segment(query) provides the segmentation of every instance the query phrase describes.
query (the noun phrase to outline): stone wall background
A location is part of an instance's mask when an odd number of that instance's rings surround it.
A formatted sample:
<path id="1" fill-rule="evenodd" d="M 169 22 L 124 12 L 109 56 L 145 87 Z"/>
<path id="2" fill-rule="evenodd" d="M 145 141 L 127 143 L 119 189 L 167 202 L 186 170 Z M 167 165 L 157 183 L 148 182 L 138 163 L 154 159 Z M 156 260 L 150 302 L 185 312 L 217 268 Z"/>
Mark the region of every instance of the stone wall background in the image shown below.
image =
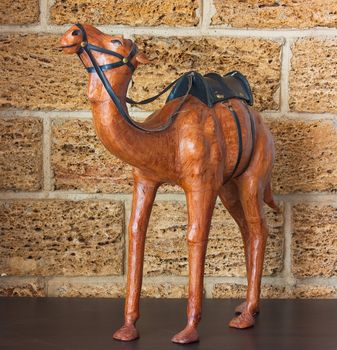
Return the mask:
<path id="1" fill-rule="evenodd" d="M 154 62 L 137 70 L 129 94 L 134 98 L 143 98 L 153 94 L 184 71 L 194 69 L 204 72 L 212 70 L 224 73 L 233 69 L 241 70 L 251 81 L 258 109 L 262 111 L 275 137 L 277 148 L 277 156 L 273 179 L 273 188 L 283 212 L 279 215 L 267 210 L 270 229 L 263 283 L 263 297 L 336 298 L 337 292 L 337 5 L 335 0 L 274 1 L 268 0 L 189 1 L 173 0 L 109 0 L 32 0 L 6 1 L 0 2 L 1 37 L 0 42 L 1 79 L 0 86 L 0 187 L 1 191 L 0 232 L 0 294 L 20 296 L 74 296 L 115 297 L 124 295 L 127 252 L 126 228 L 130 211 L 132 183 L 130 168 L 106 152 L 94 134 L 86 92 L 86 76 L 78 58 L 64 55 L 56 48 L 58 39 L 71 23 L 79 21 L 95 24 L 108 33 L 121 34 L 136 41 Z M 186 212 L 183 194 L 176 187 L 166 186 L 157 195 L 147 239 L 143 296 L 160 297 L 186 297 L 187 261 L 185 240 Z M 235 224 L 219 203 L 214 214 L 207 256 L 205 295 L 210 298 L 244 297 L 245 273 L 241 239 Z M 158 106 L 160 102 L 145 110 L 131 109 L 132 116 L 141 119 Z"/>

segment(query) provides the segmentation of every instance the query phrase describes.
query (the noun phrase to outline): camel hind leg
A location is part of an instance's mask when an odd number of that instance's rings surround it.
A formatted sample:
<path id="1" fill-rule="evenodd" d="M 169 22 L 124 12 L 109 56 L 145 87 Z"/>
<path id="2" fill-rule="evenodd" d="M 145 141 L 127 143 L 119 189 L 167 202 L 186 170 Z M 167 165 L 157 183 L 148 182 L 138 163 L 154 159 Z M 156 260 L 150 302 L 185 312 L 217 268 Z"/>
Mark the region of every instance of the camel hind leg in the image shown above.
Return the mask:
<path id="1" fill-rule="evenodd" d="M 275 210 L 279 210 L 273 199 L 270 185 L 270 181 L 274 158 L 274 145 L 270 132 L 265 126 L 261 118 L 258 113 L 254 112 L 257 127 L 255 148 L 252 160 L 247 170 L 239 177 L 234 180 L 237 187 L 247 232 L 246 247 L 247 271 L 247 276 L 248 284 L 246 298 L 246 302 L 239 307 L 240 314 L 232 319 L 229 325 L 236 328 L 247 328 L 253 326 L 255 322 L 254 315 L 259 311 L 259 306 L 264 257 L 268 233 L 268 230 L 264 214 L 263 204 L 265 202 Z"/>
<path id="2" fill-rule="evenodd" d="M 272 209 L 279 214 L 280 210 L 279 206 L 275 203 L 272 192 L 271 187 L 270 181 L 269 180 L 265 188 L 264 195 L 264 202 Z"/>
<path id="3" fill-rule="evenodd" d="M 250 262 L 249 261 L 250 256 L 249 253 L 249 232 L 243 209 L 240 200 L 239 192 L 235 182 L 231 181 L 221 187 L 219 192 L 219 196 L 223 204 L 229 213 L 233 218 L 237 224 L 240 230 L 243 242 L 244 247 L 246 270 L 247 274 L 248 274 Z M 235 313 L 242 313 L 246 306 L 246 302 L 243 302 L 235 308 Z M 259 313 L 259 306 L 256 306 L 255 314 Z"/>
<path id="4" fill-rule="evenodd" d="M 240 200 L 239 193 L 236 185 L 232 180 L 221 187 L 219 192 L 219 196 L 223 204 L 229 213 L 233 218 L 237 224 L 240 230 L 244 246 L 245 257 L 246 269 L 248 272 L 249 268 L 249 256 L 248 252 L 249 238 L 249 232 L 247 228 L 247 225 L 242 207 Z"/>
<path id="5" fill-rule="evenodd" d="M 248 283 L 246 301 L 240 308 L 241 314 L 233 318 L 229 325 L 236 328 L 247 328 L 253 326 L 255 323 L 254 315 L 258 312 L 259 308 L 261 282 L 263 267 L 264 256 L 268 232 L 263 210 L 263 192 L 258 180 L 256 181 L 246 181 L 239 186 L 240 200 L 244 214 L 248 232 L 247 253 L 248 262 L 247 277 Z"/>

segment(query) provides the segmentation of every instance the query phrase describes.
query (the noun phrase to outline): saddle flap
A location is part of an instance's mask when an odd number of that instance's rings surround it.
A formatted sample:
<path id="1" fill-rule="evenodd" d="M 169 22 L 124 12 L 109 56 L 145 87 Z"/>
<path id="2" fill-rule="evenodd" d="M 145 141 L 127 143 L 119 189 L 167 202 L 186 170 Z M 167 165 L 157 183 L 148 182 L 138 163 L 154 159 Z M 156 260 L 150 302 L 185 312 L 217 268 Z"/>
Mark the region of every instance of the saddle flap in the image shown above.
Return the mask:
<path id="1" fill-rule="evenodd" d="M 209 73 L 204 76 L 211 90 L 214 97 L 214 103 L 215 103 L 232 98 L 237 98 L 245 100 L 249 105 L 253 105 L 253 97 L 251 89 L 248 81 L 246 77 L 237 71 L 233 71 L 228 73 L 223 77 L 216 73 Z"/>
<path id="2" fill-rule="evenodd" d="M 193 79 L 193 83 L 190 94 L 196 97 L 201 101 L 210 107 L 219 102 L 233 98 L 238 98 L 246 101 L 249 105 L 253 105 L 253 98 L 251 89 L 247 79 L 239 71 L 234 71 L 228 73 L 223 77 L 216 73 L 209 73 L 203 76 L 197 72 L 189 72 L 184 74 L 177 82 L 172 89 L 168 97 L 166 102 L 170 101 L 173 99 L 184 96 L 188 89 L 188 74 L 192 73 Z"/>
<path id="3" fill-rule="evenodd" d="M 208 87 L 205 83 L 203 76 L 197 72 L 188 72 L 183 75 L 177 82 L 172 89 L 168 97 L 166 102 L 170 101 L 173 99 L 184 96 L 188 89 L 188 74 L 193 73 L 193 82 L 192 87 L 190 91 L 190 94 L 196 97 L 208 106 L 212 106 L 213 102 L 212 100 L 211 93 Z"/>

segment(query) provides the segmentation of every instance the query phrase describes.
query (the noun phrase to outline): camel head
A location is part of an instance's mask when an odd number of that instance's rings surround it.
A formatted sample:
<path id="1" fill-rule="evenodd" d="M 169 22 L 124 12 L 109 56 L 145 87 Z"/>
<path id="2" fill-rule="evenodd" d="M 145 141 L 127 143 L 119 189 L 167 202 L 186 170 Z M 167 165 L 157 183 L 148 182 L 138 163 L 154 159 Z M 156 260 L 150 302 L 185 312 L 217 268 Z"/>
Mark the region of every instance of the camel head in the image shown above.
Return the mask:
<path id="1" fill-rule="evenodd" d="M 103 74 L 108 81 L 120 87 L 125 93 L 129 82 L 134 71 L 137 67 L 139 63 L 146 64 L 150 62 L 144 54 L 140 52 L 132 40 L 126 39 L 122 36 L 118 35 L 109 35 L 88 24 L 77 24 L 71 27 L 61 38 L 60 42 L 62 50 L 67 54 L 78 54 L 84 65 L 89 73 L 98 73 Z M 101 102 L 109 99 L 109 95 L 100 82 L 97 74 L 89 74 L 89 85 L 88 96 L 91 101 Z"/>
<path id="2" fill-rule="evenodd" d="M 127 57 L 135 44 L 130 39 L 126 39 L 121 35 L 109 35 L 102 32 L 93 26 L 88 24 L 83 24 L 82 27 L 85 31 L 85 35 L 78 25 L 74 25 L 64 33 L 60 40 L 61 47 L 64 53 L 71 54 L 79 53 L 82 47 L 87 43 L 120 55 L 124 57 Z M 101 52 L 95 51 L 93 54 L 99 65 L 102 65 L 114 63 L 120 60 L 120 58 Z M 135 69 L 139 63 L 146 64 L 150 62 L 144 54 L 136 49 L 137 50 L 131 61 Z M 86 54 L 82 52 L 81 57 L 86 67 L 93 66 Z M 117 68 L 121 69 L 125 69 L 125 65 Z"/>

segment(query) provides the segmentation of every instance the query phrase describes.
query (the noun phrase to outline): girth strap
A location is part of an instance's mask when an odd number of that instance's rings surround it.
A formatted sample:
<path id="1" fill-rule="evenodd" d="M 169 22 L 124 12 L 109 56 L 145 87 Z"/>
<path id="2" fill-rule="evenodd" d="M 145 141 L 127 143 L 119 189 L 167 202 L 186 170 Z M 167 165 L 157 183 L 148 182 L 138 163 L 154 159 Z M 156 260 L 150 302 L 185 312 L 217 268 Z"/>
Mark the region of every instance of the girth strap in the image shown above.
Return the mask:
<path id="1" fill-rule="evenodd" d="M 238 154 L 236 163 L 229 177 L 229 180 L 234 175 L 238 168 L 240 164 L 242 156 L 243 149 L 242 140 L 242 132 L 240 122 L 238 116 L 236 112 L 232 107 L 230 104 L 228 108 L 232 115 L 236 124 L 237 129 L 238 141 Z"/>
<path id="2" fill-rule="evenodd" d="M 255 145 L 255 136 L 256 132 L 255 127 L 255 123 L 254 119 L 251 114 L 249 108 L 246 103 L 243 103 L 246 109 L 249 116 L 251 129 L 252 143 L 250 155 L 246 165 L 242 171 L 237 175 L 235 175 L 236 172 L 240 164 L 242 157 L 243 149 L 242 134 L 242 130 L 240 122 L 238 116 L 236 112 L 231 105 L 227 106 L 235 122 L 237 128 L 238 144 L 238 151 L 237 160 L 235 165 L 231 173 L 227 178 L 224 183 L 228 182 L 229 180 L 233 178 L 237 178 L 243 174 L 248 168 L 251 162 L 254 153 Z"/>
<path id="3" fill-rule="evenodd" d="M 238 177 L 242 175 L 248 168 L 250 164 L 254 153 L 255 147 L 255 136 L 256 132 L 255 127 L 255 123 L 254 119 L 251 114 L 248 106 L 244 103 L 244 105 L 246 109 L 249 116 L 251 128 L 252 144 L 250 155 L 246 166 L 244 168 L 240 173 L 234 177 Z"/>

